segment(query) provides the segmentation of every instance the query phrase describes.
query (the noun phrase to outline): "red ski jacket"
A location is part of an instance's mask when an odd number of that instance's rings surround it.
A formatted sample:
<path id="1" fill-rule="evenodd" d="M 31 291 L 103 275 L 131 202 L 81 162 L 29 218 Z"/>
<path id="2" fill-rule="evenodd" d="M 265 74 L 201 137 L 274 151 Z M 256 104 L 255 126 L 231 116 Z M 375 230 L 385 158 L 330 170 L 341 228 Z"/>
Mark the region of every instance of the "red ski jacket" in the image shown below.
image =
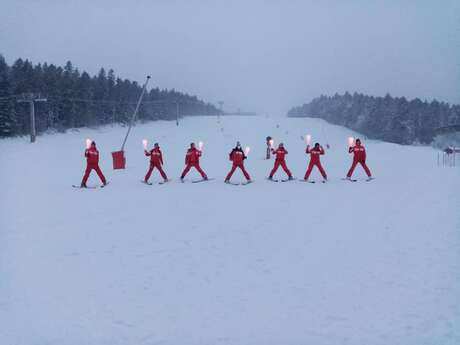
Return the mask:
<path id="1" fill-rule="evenodd" d="M 195 148 L 189 148 L 186 154 L 185 160 L 185 164 L 194 164 L 199 163 L 199 158 L 201 155 L 201 151 Z"/>
<path id="2" fill-rule="evenodd" d="M 364 146 L 360 144 L 358 146 L 358 144 L 354 146 L 349 148 L 349 153 L 353 153 L 354 155 L 353 160 L 357 162 L 365 162 L 366 158 L 366 152 Z"/>
<path id="3" fill-rule="evenodd" d="M 311 163 L 319 163 L 320 161 L 320 155 L 324 155 L 325 154 L 324 150 L 321 146 L 317 149 L 313 147 L 314 148 L 310 148 L 309 144 L 306 149 L 306 153 L 309 154 L 310 154 L 311 159 Z"/>
<path id="4" fill-rule="evenodd" d="M 246 159 L 246 157 L 242 149 L 233 149 L 231 153 L 229 154 L 229 158 L 235 165 L 239 165 L 243 163 L 244 159 Z"/>
<path id="5" fill-rule="evenodd" d="M 272 154 L 276 155 L 276 161 L 284 161 L 285 159 L 285 155 L 289 153 L 288 152 L 283 146 L 283 148 L 279 148 L 275 150 L 271 148 Z"/>
<path id="6" fill-rule="evenodd" d="M 90 165 L 98 165 L 99 159 L 99 151 L 94 147 L 90 147 L 90 148 L 85 150 L 85 156 L 87 159 L 87 164 Z"/>
<path id="7" fill-rule="evenodd" d="M 163 165 L 162 153 L 160 149 L 161 148 L 155 148 L 150 151 L 145 151 L 145 155 L 148 156 L 150 156 L 150 162 L 153 164 L 159 164 Z"/>

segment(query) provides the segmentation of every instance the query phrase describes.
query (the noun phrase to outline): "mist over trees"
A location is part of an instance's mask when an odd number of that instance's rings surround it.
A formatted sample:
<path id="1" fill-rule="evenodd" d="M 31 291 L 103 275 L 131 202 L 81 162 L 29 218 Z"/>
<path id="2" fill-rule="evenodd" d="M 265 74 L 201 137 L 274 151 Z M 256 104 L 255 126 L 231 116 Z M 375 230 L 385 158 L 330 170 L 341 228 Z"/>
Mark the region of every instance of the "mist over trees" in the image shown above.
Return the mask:
<path id="1" fill-rule="evenodd" d="M 310 117 L 323 119 L 331 123 L 347 127 L 362 133 L 370 138 L 403 144 L 410 144 L 415 143 L 430 144 L 441 128 L 460 124 L 460 105 L 452 105 L 434 100 L 432 102 L 422 101 L 417 98 L 409 101 L 403 97 L 392 97 L 388 94 L 384 97 L 374 97 L 356 93 L 352 95 L 347 92 L 343 95 L 323 96 L 313 99 L 310 103 L 290 109 L 288 113 L 289 117 Z"/>
<path id="2" fill-rule="evenodd" d="M 17 59 L 10 67 L 6 62 L 4 57 L 0 55 L 0 137 L 19 135 L 29 133 L 30 129 L 28 104 L 16 102 L 25 94 L 33 93 L 47 99 L 47 102 L 36 103 L 35 108 L 37 132 L 41 132 L 51 129 L 62 131 L 69 128 L 90 127 L 114 123 L 124 123 L 128 122 L 133 112 L 142 88 L 137 82 L 117 77 L 114 71 L 101 68 L 98 74 L 93 76 L 74 67 L 70 61 L 63 67 L 45 63 L 33 65 L 29 60 Z M 137 117 L 142 121 L 157 120 L 176 120 L 178 103 L 179 116 L 208 115 L 217 115 L 220 111 L 213 105 L 205 102 L 194 96 L 172 90 L 154 88 L 146 92 Z"/>

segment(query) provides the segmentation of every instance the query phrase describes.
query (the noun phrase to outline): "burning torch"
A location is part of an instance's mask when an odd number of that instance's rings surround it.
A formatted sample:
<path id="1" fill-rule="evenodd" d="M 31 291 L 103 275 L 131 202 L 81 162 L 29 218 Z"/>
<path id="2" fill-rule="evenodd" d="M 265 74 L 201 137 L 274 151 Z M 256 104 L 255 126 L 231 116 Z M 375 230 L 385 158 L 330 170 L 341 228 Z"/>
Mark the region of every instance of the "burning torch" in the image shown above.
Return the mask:
<path id="1" fill-rule="evenodd" d="M 89 149 L 91 145 L 92 141 L 91 139 L 87 138 L 86 141 L 86 149 Z"/>
<path id="2" fill-rule="evenodd" d="M 355 140 L 354 137 L 349 137 L 348 140 L 348 146 L 350 147 L 354 147 Z"/>

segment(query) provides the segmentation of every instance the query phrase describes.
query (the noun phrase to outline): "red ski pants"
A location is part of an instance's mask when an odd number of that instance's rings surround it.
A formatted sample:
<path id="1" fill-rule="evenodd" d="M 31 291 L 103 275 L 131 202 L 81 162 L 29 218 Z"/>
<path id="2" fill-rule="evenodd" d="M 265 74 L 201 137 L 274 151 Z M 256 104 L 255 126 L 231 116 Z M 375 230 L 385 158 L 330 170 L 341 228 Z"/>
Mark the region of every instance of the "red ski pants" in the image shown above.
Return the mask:
<path id="1" fill-rule="evenodd" d="M 86 184 L 92 169 L 93 170 L 94 169 L 104 185 L 106 183 L 106 179 L 98 165 L 87 165 L 84 176 L 82 180 L 82 184 L 85 185 L 87 185 Z"/>
<path id="2" fill-rule="evenodd" d="M 366 161 L 356 161 L 354 160 L 351 167 L 348 172 L 347 175 L 347 177 L 351 177 L 358 163 L 361 164 L 361 165 L 365 171 L 368 177 L 372 176 L 371 175 L 371 173 L 365 162 Z"/>
<path id="3" fill-rule="evenodd" d="M 311 173 L 314 166 L 316 166 L 320 172 L 324 179 L 327 179 L 327 175 L 320 162 L 312 162 L 310 161 L 305 175 L 304 178 L 306 180 L 308 179 Z"/>
<path id="4" fill-rule="evenodd" d="M 287 167 L 286 163 L 284 160 L 280 161 L 279 160 L 275 160 L 274 168 L 272 170 L 270 174 L 270 177 L 274 177 L 273 176 L 276 172 L 280 165 L 282 168 L 286 173 L 289 177 L 293 175 L 291 173 L 290 171 Z"/>
<path id="5" fill-rule="evenodd" d="M 152 172 L 156 167 L 159 171 L 161 175 L 164 180 L 167 180 L 167 176 L 164 171 L 160 163 L 150 163 L 150 166 L 148 171 L 145 177 L 145 181 L 147 182 L 151 176 Z"/>
<path id="6" fill-rule="evenodd" d="M 229 180 L 237 168 L 240 168 L 242 172 L 247 180 L 250 180 L 250 176 L 246 170 L 243 164 L 233 164 L 231 169 L 227 176 L 226 175 L 226 180 Z"/>
<path id="7" fill-rule="evenodd" d="M 205 173 L 201 168 L 199 164 L 200 163 L 188 163 L 181 175 L 181 178 L 184 178 L 191 168 L 193 167 L 200 173 L 203 178 L 207 178 L 206 174 Z"/>

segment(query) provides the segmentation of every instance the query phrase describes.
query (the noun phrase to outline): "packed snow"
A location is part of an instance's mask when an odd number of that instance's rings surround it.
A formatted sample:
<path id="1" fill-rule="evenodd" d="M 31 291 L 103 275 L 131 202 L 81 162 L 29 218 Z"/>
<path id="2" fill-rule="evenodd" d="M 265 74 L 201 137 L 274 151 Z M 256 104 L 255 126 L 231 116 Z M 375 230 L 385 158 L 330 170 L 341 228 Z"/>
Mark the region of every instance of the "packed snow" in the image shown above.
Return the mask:
<path id="1" fill-rule="evenodd" d="M 367 183 L 361 166 L 356 168 L 357 183 L 342 181 L 351 163 L 346 139 L 359 134 L 317 119 L 250 117 L 200 117 L 183 119 L 177 128 L 174 122 L 155 122 L 134 126 L 126 146 L 127 170 L 111 170 L 111 152 L 119 149 L 127 128 L 116 126 L 39 136 L 36 145 L 23 138 L 0 141 L 2 183 L 0 217 L 0 343 L 15 345 L 46 344 L 52 345 L 149 344 L 180 345 L 227 344 L 316 344 L 393 344 L 460 344 L 460 168 L 441 168 L 436 166 L 436 151 L 428 147 L 404 146 L 362 139 L 367 151 L 367 162 L 376 179 Z M 274 160 L 264 160 L 266 135 L 272 135 L 276 145 L 282 141 L 289 152 L 286 163 L 296 177 L 303 178 L 308 162 L 302 137 L 311 133 L 312 141 L 330 145 L 321 161 L 331 180 L 327 183 L 274 183 L 266 180 Z M 85 167 L 84 151 L 86 138 L 94 139 L 101 154 L 100 165 L 110 183 L 105 189 L 73 189 L 71 185 L 80 183 Z M 231 165 L 227 155 L 237 140 L 252 148 L 245 165 L 255 182 L 244 187 L 222 183 Z M 149 164 L 143 153 L 142 139 L 160 143 L 170 184 L 148 186 L 141 183 Z M 200 176 L 192 170 L 185 184 L 177 180 L 184 166 L 184 153 L 192 141 L 204 141 L 201 166 L 214 181 L 193 184 L 189 181 Z M 87 185 L 100 184 L 94 171 Z M 238 169 L 233 181 L 245 181 Z M 162 180 L 155 170 L 152 181 Z M 311 177 L 321 179 L 315 169 Z M 276 176 L 285 174 L 280 168 Z"/>

